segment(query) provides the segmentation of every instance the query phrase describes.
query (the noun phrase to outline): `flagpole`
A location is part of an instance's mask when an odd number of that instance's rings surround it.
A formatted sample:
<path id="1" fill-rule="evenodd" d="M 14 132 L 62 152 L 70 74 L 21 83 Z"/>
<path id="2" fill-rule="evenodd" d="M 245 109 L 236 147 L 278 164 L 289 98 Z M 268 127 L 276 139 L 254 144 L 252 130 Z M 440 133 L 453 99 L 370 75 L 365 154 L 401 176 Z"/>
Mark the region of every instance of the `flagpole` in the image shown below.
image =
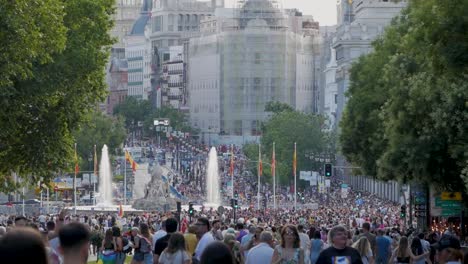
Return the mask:
<path id="1" fill-rule="evenodd" d="M 96 190 L 97 172 L 97 156 L 96 145 L 94 145 L 94 172 L 93 189 L 93 205 L 96 205 Z"/>
<path id="2" fill-rule="evenodd" d="M 77 200 L 76 193 L 76 185 L 77 169 L 77 161 L 78 163 L 76 151 L 77 147 L 77 143 L 75 143 L 75 164 L 74 177 L 73 182 L 74 198 L 74 215 L 76 215 Z"/>
<path id="3" fill-rule="evenodd" d="M 23 187 L 22 190 L 22 215 L 25 216 L 25 202 L 24 198 L 25 194 L 25 187 Z"/>
<path id="4" fill-rule="evenodd" d="M 261 159 L 261 144 L 259 144 L 259 154 L 258 169 L 257 167 L 258 171 L 258 180 L 257 197 L 257 207 L 259 211 L 260 209 L 260 175 L 261 171 L 260 173 Z"/>
<path id="5" fill-rule="evenodd" d="M 273 169 L 272 173 L 273 179 L 273 195 L 274 209 L 276 210 L 277 207 L 276 202 L 276 165 L 275 148 L 275 142 L 273 142 Z"/>
<path id="6" fill-rule="evenodd" d="M 297 171 L 296 165 L 297 167 L 297 158 L 296 147 L 296 143 L 294 143 L 294 209 L 297 210 L 297 176 L 296 176 L 297 174 L 296 169 Z"/>
<path id="7" fill-rule="evenodd" d="M 231 176 L 232 192 L 232 196 L 230 197 L 234 198 L 234 163 L 233 165 L 234 159 L 234 145 L 231 145 L 231 162 L 230 167 L 232 168 L 231 171 Z"/>
<path id="8" fill-rule="evenodd" d="M 46 191 L 47 199 L 47 214 L 51 213 L 50 212 L 49 207 L 49 186 L 47 186 L 47 193 Z"/>
<path id="9" fill-rule="evenodd" d="M 125 154 L 124 163 L 124 193 L 123 202 L 125 206 L 126 204 L 126 189 L 127 173 L 127 151 L 125 147 L 124 149 L 124 156 Z"/>

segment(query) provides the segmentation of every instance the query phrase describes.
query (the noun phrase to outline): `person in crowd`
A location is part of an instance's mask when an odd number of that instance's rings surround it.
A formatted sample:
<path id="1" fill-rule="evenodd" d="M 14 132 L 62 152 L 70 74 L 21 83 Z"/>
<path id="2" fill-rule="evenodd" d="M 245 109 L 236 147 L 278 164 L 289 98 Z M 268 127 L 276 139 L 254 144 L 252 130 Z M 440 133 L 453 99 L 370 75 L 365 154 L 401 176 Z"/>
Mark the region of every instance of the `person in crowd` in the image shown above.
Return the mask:
<path id="1" fill-rule="evenodd" d="M 375 255 L 376 249 L 376 236 L 370 232 L 370 224 L 369 222 L 365 222 L 362 226 L 362 235 L 361 233 L 360 237 L 366 237 L 368 240 L 371 246 L 371 249 L 374 255 Z"/>
<path id="2" fill-rule="evenodd" d="M 143 259 L 142 263 L 145 264 L 153 264 L 154 260 L 153 261 L 152 242 L 152 236 L 149 229 L 149 224 L 140 222 L 140 230 L 141 234 L 139 237 L 139 250 L 142 255 L 143 255 Z"/>
<path id="3" fill-rule="evenodd" d="M 256 227 L 255 230 L 253 237 L 249 241 L 244 249 L 244 257 L 246 258 L 248 253 L 250 249 L 254 247 L 260 243 L 260 236 L 263 231 L 263 228 L 259 227 Z"/>
<path id="4" fill-rule="evenodd" d="M 178 223 L 176 219 L 174 218 L 168 218 L 165 222 L 165 227 L 167 234 L 163 237 L 157 240 L 155 245 L 154 248 L 154 259 L 153 264 L 158 264 L 160 256 L 164 250 L 165 250 L 168 245 L 169 240 L 172 234 L 176 232 L 177 230 Z"/>
<path id="5" fill-rule="evenodd" d="M 220 220 L 217 219 L 212 222 L 212 230 L 211 230 L 213 238 L 217 241 L 221 241 L 223 240 L 223 236 L 220 229 L 221 228 L 221 224 Z"/>
<path id="6" fill-rule="evenodd" d="M 208 219 L 203 217 L 199 218 L 198 218 L 196 225 L 197 229 L 197 236 L 199 239 L 199 241 L 195 250 L 195 259 L 199 261 L 201 260 L 201 258 L 202 254 L 207 246 L 215 241 L 211 233 L 212 232 L 209 232 L 210 228 L 210 224 Z M 231 257 L 232 259 L 232 254 Z"/>
<path id="7" fill-rule="evenodd" d="M 410 248 L 413 255 L 415 256 L 419 256 L 424 254 L 426 256 L 423 258 L 421 258 L 417 260 L 413 260 L 412 263 L 415 264 L 425 264 L 426 262 L 429 264 L 431 264 L 430 257 L 430 252 L 424 248 L 419 237 L 414 237 L 411 243 L 411 244 Z"/>
<path id="8" fill-rule="evenodd" d="M 243 227 L 245 227 L 243 223 L 242 222 L 238 222 L 236 226 L 236 230 L 237 229 L 239 233 L 236 239 L 242 244 L 242 238 L 250 232 Z"/>
<path id="9" fill-rule="evenodd" d="M 116 263 L 117 253 L 117 244 L 113 235 L 113 233 L 112 229 L 107 229 L 105 233 L 104 239 L 101 246 L 100 251 L 100 258 L 104 264 L 114 264 Z"/>
<path id="10" fill-rule="evenodd" d="M 63 264 L 83 264 L 87 263 L 89 254 L 90 240 L 90 233 L 88 229 L 84 224 L 74 222 L 69 224 L 68 224 L 61 227 L 58 232 L 60 243 L 60 248 L 62 252 L 63 260 Z"/>
<path id="11" fill-rule="evenodd" d="M 418 239 L 419 238 L 421 243 L 424 250 L 425 251 L 430 251 L 430 245 L 429 241 L 425 240 L 425 234 L 423 233 L 419 233 L 418 235 Z"/>
<path id="12" fill-rule="evenodd" d="M 273 249 L 274 244 L 273 243 L 273 236 L 271 232 L 267 231 L 264 231 L 260 234 L 259 239 L 259 244 L 249 250 L 245 263 L 246 264 L 270 264 L 273 254 L 274 250 Z"/>
<path id="13" fill-rule="evenodd" d="M 335 226 L 330 230 L 328 235 L 331 246 L 321 252 L 318 259 L 316 263 L 321 264 L 345 263 L 354 264 L 362 264 L 362 260 L 360 255 L 358 251 L 351 247 L 347 246 L 347 231 L 345 227 L 341 226 Z"/>
<path id="14" fill-rule="evenodd" d="M 186 250 L 186 245 L 185 240 L 183 235 L 179 233 L 174 233 L 170 236 L 167 247 L 164 249 L 159 258 L 159 262 L 157 263 L 164 264 L 191 264 L 191 258 Z"/>
<path id="15" fill-rule="evenodd" d="M 228 233 L 224 235 L 224 241 L 223 241 L 228 247 L 230 249 L 234 259 L 234 264 L 238 264 L 243 263 L 243 258 L 241 252 L 241 248 L 240 244 L 236 239 L 235 234 L 232 233 Z"/>
<path id="16" fill-rule="evenodd" d="M 225 264 L 223 263 L 229 264 L 233 263 L 233 257 L 231 252 L 227 246 L 223 243 L 214 240 L 206 246 L 201 256 L 200 257 L 200 264 Z"/>
<path id="17" fill-rule="evenodd" d="M 91 240 L 92 250 L 92 254 L 96 256 L 99 251 L 100 246 L 101 247 L 103 239 L 103 236 L 98 225 L 96 225 L 93 229 L 91 233 Z"/>
<path id="18" fill-rule="evenodd" d="M 391 257 L 390 262 L 405 263 L 411 263 L 412 261 L 416 261 L 422 259 L 423 259 L 430 253 L 428 252 L 424 253 L 418 256 L 415 256 L 409 246 L 408 238 L 406 236 L 402 236 L 399 241 L 399 243 L 397 247 L 394 251 Z"/>
<path id="19" fill-rule="evenodd" d="M 390 258 L 391 254 L 391 240 L 384 236 L 385 232 L 382 228 L 377 230 L 376 245 L 376 250 L 375 263 L 378 264 L 387 264 Z"/>
<path id="20" fill-rule="evenodd" d="M 14 226 L 17 227 L 25 227 L 28 223 L 28 219 L 26 217 L 22 216 L 19 216 L 15 218 L 14 222 Z"/>
<path id="21" fill-rule="evenodd" d="M 189 256 L 193 256 L 194 253 L 198 242 L 196 235 L 196 228 L 194 225 L 190 225 L 188 228 L 187 232 L 184 234 L 184 238 L 186 243 L 187 251 L 189 255 Z"/>
<path id="22" fill-rule="evenodd" d="M 361 256 L 361 257 L 363 264 L 374 264 L 374 259 L 372 251 L 370 247 L 370 244 L 366 237 L 363 236 L 356 242 L 352 245 L 353 248 L 357 250 Z"/>
<path id="23" fill-rule="evenodd" d="M 301 224 L 300 223 L 297 227 L 299 233 L 300 241 L 300 246 L 301 248 L 304 252 L 305 263 L 307 264 L 309 263 L 310 251 L 310 245 L 311 247 L 309 236 L 305 233 L 304 228 L 305 227 Z"/>
<path id="24" fill-rule="evenodd" d="M 315 232 L 314 230 L 313 238 L 311 239 L 310 256 L 310 260 L 311 264 L 315 264 L 320 254 L 324 248 L 324 242 L 322 241 L 320 231 L 316 230 Z"/>
<path id="25" fill-rule="evenodd" d="M 49 264 L 47 252 L 41 236 L 38 231 L 28 228 L 16 228 L 10 231 L 0 239 L 0 261 L 3 263 L 28 264 L 32 263 L 37 264 Z"/>
<path id="26" fill-rule="evenodd" d="M 436 243 L 432 245 L 437 251 L 438 260 L 440 264 L 459 264 L 463 263 L 465 255 L 464 257 L 461 248 L 460 242 L 455 236 L 449 235 L 443 235 L 440 240 Z M 466 258 L 465 261 L 466 263 Z"/>
<path id="27" fill-rule="evenodd" d="M 161 229 L 159 230 L 153 235 L 153 239 L 152 243 L 153 247 L 155 247 L 156 241 L 161 238 L 167 235 L 166 226 L 166 222 L 165 220 L 161 222 Z"/>
<path id="28" fill-rule="evenodd" d="M 123 251 L 123 239 L 122 237 L 120 228 L 117 226 L 113 226 L 112 229 L 114 243 L 116 244 L 116 264 L 122 264 L 124 263 L 126 258 L 126 254 Z"/>
<path id="29" fill-rule="evenodd" d="M 274 264 L 293 264 L 297 263 L 300 264 L 304 264 L 304 251 L 300 247 L 300 241 L 299 234 L 296 227 L 292 225 L 286 225 L 281 232 L 281 244 L 275 247 L 271 263 Z"/>

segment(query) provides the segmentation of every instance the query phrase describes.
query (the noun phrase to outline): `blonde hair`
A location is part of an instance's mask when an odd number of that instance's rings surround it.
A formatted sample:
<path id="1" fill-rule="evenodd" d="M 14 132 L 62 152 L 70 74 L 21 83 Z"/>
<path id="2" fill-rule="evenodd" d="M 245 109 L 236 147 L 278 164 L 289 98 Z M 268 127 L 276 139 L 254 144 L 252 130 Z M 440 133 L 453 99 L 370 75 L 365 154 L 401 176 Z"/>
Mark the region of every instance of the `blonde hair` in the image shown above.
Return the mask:
<path id="1" fill-rule="evenodd" d="M 362 257 L 363 257 L 367 256 L 369 251 L 370 251 L 370 244 L 367 238 L 366 237 L 362 237 L 351 246 L 356 249 L 357 249 Z"/>

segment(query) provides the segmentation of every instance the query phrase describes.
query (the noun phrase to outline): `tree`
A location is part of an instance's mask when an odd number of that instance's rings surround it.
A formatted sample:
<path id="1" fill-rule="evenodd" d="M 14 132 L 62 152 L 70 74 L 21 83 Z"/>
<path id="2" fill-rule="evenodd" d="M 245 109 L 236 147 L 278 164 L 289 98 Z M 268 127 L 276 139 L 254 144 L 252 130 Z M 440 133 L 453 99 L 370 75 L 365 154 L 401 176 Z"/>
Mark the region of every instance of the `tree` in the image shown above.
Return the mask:
<path id="1" fill-rule="evenodd" d="M 0 89 L 10 86 L 16 81 L 23 81 L 29 79 L 34 75 L 33 70 L 34 64 L 44 64 L 53 61 L 53 56 L 58 53 L 62 52 L 65 47 L 67 29 L 64 25 L 64 8 L 61 0 L 34 1 L 26 0 L 17 0 L 15 1 L 0 1 L 0 9 L 2 14 L 0 17 Z"/>
<path id="2" fill-rule="evenodd" d="M 100 112 L 93 112 L 89 122 L 88 122 L 77 131 L 75 131 L 74 136 L 76 139 L 78 156 L 82 158 L 81 168 L 86 168 L 90 165 L 86 164 L 88 158 L 94 157 L 94 145 L 96 145 L 98 157 L 100 157 L 101 150 L 104 144 L 108 145 L 109 154 L 112 154 L 115 149 L 121 147 L 126 137 L 126 131 L 124 125 L 123 119 L 119 118 L 113 118 L 106 116 Z"/>
<path id="3" fill-rule="evenodd" d="M 297 176 L 300 170 L 313 170 L 313 163 L 305 157 L 306 152 L 313 152 L 317 153 L 326 149 L 325 142 L 326 135 L 321 131 L 325 120 L 321 117 L 296 111 L 286 110 L 275 114 L 263 125 L 263 134 L 261 139 L 262 155 L 262 162 L 271 164 L 272 151 L 273 141 L 276 145 L 276 175 L 280 184 L 289 184 L 293 177 L 293 163 L 294 143 L 297 142 Z M 253 161 L 258 161 L 258 145 L 248 145 L 244 146 L 244 150 L 248 158 Z M 271 179 L 271 169 L 266 169 L 270 166 L 263 166 L 263 174 L 267 179 Z M 255 168 L 255 175 L 257 173 Z"/>
<path id="4" fill-rule="evenodd" d="M 294 110 L 290 105 L 283 103 L 275 101 L 269 101 L 265 106 L 265 111 L 267 112 L 271 112 L 275 114 L 280 113 L 286 111 L 294 111 Z"/>
<path id="5" fill-rule="evenodd" d="M 152 114 L 153 110 L 151 104 L 148 100 L 139 100 L 134 97 L 130 96 L 125 99 L 123 103 L 116 105 L 113 111 L 114 115 L 119 115 L 123 117 L 125 121 L 125 126 L 131 131 L 133 130 L 137 122 L 141 122 L 145 121 L 148 116 Z"/>
<path id="6" fill-rule="evenodd" d="M 0 188 L 7 191 L 16 188 L 10 175 L 15 171 L 23 180 L 23 184 L 35 184 L 41 177 L 45 182 L 53 176 L 52 172 L 60 170 L 72 170 L 74 140 L 72 132 L 79 128 L 88 114 L 97 104 L 105 99 L 106 91 L 104 70 L 109 53 L 109 48 L 113 41 L 108 33 L 112 26 L 113 0 L 68 0 L 58 2 L 63 9 L 48 9 L 47 17 L 58 18 L 54 21 L 45 20 L 37 25 L 53 28 L 62 25 L 66 30 L 65 47 L 62 51 L 60 45 L 48 46 L 50 41 L 39 38 L 38 43 L 28 43 L 24 52 L 31 52 L 25 65 L 30 65 L 30 71 L 26 78 L 10 78 L 12 81 L 1 87 L 0 102 L 2 106 L 0 113 L 0 143 Z M 43 60 L 34 55 L 43 45 L 51 51 L 60 50 L 50 54 L 50 59 Z M 2 55 L 3 57 L 15 61 L 15 54 Z M 56 3 L 51 1 L 27 1 L 27 3 L 37 2 Z M 7 51 L 20 47 L 6 47 Z M 33 45 L 33 49 L 27 50 L 29 44 Z M 54 37 L 45 34 L 43 38 Z M 59 19 L 64 14 L 62 23 Z"/>
<path id="7" fill-rule="evenodd" d="M 468 106 L 466 99 L 468 95 L 468 85 L 466 81 L 468 76 L 468 39 L 466 32 L 468 21 L 466 14 L 468 3 L 462 0 L 446 1 L 427 0 L 425 1 L 411 1 L 407 9 L 387 31 L 383 37 L 383 42 L 390 44 L 382 50 L 378 48 L 364 59 L 371 64 L 365 67 L 380 68 L 380 78 L 366 79 L 359 69 L 362 65 L 353 66 L 353 71 L 360 72 L 351 76 L 353 89 L 350 93 L 352 104 L 347 106 L 348 119 L 342 123 L 342 139 L 349 148 L 342 150 L 349 159 L 358 165 L 374 164 L 377 177 L 385 179 L 397 179 L 404 182 L 416 181 L 454 190 L 461 190 L 460 180 L 468 160 Z M 351 120 L 359 117 L 363 112 L 358 115 L 352 111 L 367 104 L 367 97 L 359 99 L 359 95 L 364 94 L 371 98 L 386 89 L 386 99 L 377 102 L 369 108 L 378 117 L 371 123 L 371 132 L 362 134 L 362 138 L 358 137 L 359 127 L 353 126 Z M 388 62 L 381 64 L 370 62 L 369 57 L 387 54 Z M 357 141 L 362 142 L 366 137 L 369 142 L 369 149 L 353 147 L 348 141 Z M 377 146 L 381 147 L 379 151 L 373 153 L 373 157 L 366 156 L 366 152 Z M 391 34 L 396 31 L 401 33 L 397 39 Z M 368 136 L 381 133 L 380 137 L 376 139 Z M 361 91 L 368 89 L 368 93 Z"/>

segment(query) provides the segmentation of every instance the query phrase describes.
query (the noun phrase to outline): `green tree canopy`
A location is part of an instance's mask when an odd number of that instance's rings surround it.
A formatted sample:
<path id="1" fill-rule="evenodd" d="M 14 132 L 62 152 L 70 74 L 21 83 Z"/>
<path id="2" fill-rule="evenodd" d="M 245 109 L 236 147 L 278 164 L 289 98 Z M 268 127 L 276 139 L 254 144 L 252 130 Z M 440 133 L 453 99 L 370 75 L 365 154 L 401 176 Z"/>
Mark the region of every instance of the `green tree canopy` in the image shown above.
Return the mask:
<path id="1" fill-rule="evenodd" d="M 157 109 L 152 107 L 151 103 L 146 100 L 139 100 L 133 97 L 127 97 L 125 101 L 114 108 L 114 114 L 124 117 L 126 128 L 130 130 L 138 128 L 135 125 L 138 121 L 143 122 L 143 136 L 147 137 L 156 135 L 156 131 L 154 128 L 154 120 L 160 118 L 168 118 L 170 121 L 170 126 L 175 130 L 192 133 L 192 134 L 198 132 L 191 128 L 188 122 L 186 114 L 178 110 L 168 106 L 164 106 Z"/>
<path id="2" fill-rule="evenodd" d="M 262 161 L 265 163 L 263 167 L 263 174 L 269 179 L 271 179 L 271 168 L 266 163 L 271 163 L 272 155 L 273 142 L 275 142 L 276 168 L 276 174 L 277 178 L 281 184 L 289 184 L 293 179 L 293 163 L 294 143 L 297 142 L 297 176 L 300 170 L 315 170 L 317 165 L 306 157 L 306 153 L 320 153 L 326 149 L 326 134 L 322 131 L 324 119 L 321 117 L 292 110 L 285 110 L 274 114 L 271 119 L 264 123 L 263 128 L 263 134 L 261 139 L 262 157 Z M 244 151 L 249 159 L 253 161 L 258 161 L 258 146 L 250 144 L 244 146 Z M 256 175 L 256 165 L 253 165 L 254 172 Z"/>
<path id="3" fill-rule="evenodd" d="M 0 103 L 3 107 L 0 111 L 0 167 L 0 189 L 9 190 L 16 188 L 10 175 L 15 172 L 24 179 L 23 184 L 36 183 L 40 178 L 49 179 L 54 171 L 70 169 L 70 163 L 73 163 L 73 150 L 74 140 L 72 132 L 79 128 L 89 112 L 100 102 L 104 101 L 106 93 L 105 69 L 109 48 L 113 41 L 108 33 L 112 26 L 113 0 L 80 0 L 50 1 L 8 1 L 9 8 L 16 4 L 21 5 L 30 4 L 31 11 L 27 7 L 15 6 L 12 10 L 23 10 L 32 14 L 29 18 L 35 19 L 37 10 L 40 10 L 39 20 L 32 22 L 27 20 L 26 25 L 33 24 L 39 28 L 34 34 L 38 40 L 23 46 L 17 44 L 21 42 L 4 43 L 4 37 L 12 33 L 7 31 L 19 26 L 17 21 L 5 20 L 2 12 L 2 22 L 10 25 L 0 27 L 2 46 L 6 53 L 17 48 L 26 58 L 24 66 L 13 67 L 9 71 L 19 74 L 24 78 L 12 78 L 13 74 L 1 78 L 12 80 L 1 83 Z M 20 63 L 14 53 L 5 55 L 3 51 L 0 56 L 10 63 Z M 62 30 L 66 34 L 64 40 L 60 40 Z M 41 55 L 35 54 L 44 49 L 49 50 Z M 51 30 L 50 34 L 42 34 L 42 28 L 47 32 Z M 54 39 L 54 33 L 58 33 L 58 39 Z M 52 8 L 44 9 L 48 4 Z"/>
<path id="4" fill-rule="evenodd" d="M 53 56 L 63 51 L 65 47 L 67 29 L 64 24 L 64 8 L 62 0 L 31 1 L 29 0 L 16 0 L 14 1 L 0 1 L 0 8 L 0 88 L 7 86 L 12 86 L 15 81 L 19 81 L 26 80 L 35 75 L 33 69 L 35 64 L 44 64 L 53 61 Z"/>
<path id="5" fill-rule="evenodd" d="M 359 61 L 353 66 L 349 94 L 349 100 L 342 126 L 341 140 L 343 147 L 343 152 L 349 160 L 377 176 L 384 179 L 398 179 L 406 182 L 414 180 L 456 190 L 462 189 L 460 183 L 463 169 L 467 167 L 468 149 L 468 64 L 468 35 L 466 35 L 468 2 L 462 0 L 446 1 L 426 0 L 424 1 L 410 1 L 409 6 L 386 32 L 382 39 L 374 44 L 375 51 Z M 376 61 L 377 56 L 385 61 Z"/>
<path id="6" fill-rule="evenodd" d="M 80 128 L 80 130 L 74 132 L 74 137 L 76 138 L 77 146 L 77 152 L 82 161 L 81 166 L 84 170 L 88 170 L 87 159 L 94 156 L 94 145 L 96 145 L 97 153 L 98 157 L 100 157 L 101 151 L 104 144 L 108 146 L 109 154 L 115 154 L 115 149 L 121 147 L 126 137 L 126 131 L 124 125 L 123 119 L 119 118 L 112 118 L 105 115 L 100 112 L 94 112 L 88 122 Z"/>

